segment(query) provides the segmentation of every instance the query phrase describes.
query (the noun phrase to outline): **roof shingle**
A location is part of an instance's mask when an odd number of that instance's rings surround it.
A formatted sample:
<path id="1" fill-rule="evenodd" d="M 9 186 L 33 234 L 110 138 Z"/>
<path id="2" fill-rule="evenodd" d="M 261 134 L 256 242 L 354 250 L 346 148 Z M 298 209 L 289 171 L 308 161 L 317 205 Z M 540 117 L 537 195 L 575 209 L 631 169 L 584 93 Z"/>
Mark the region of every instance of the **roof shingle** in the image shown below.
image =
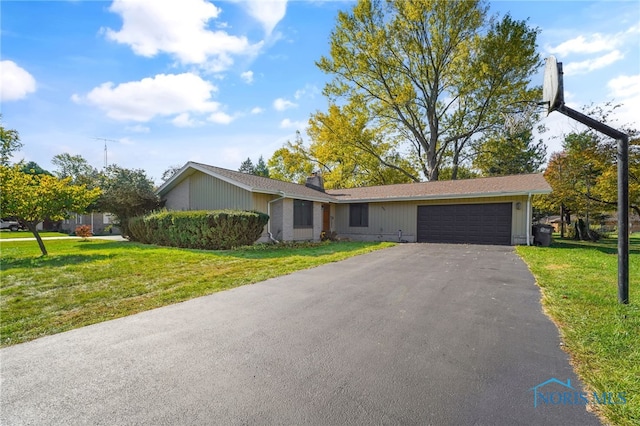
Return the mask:
<path id="1" fill-rule="evenodd" d="M 551 188 L 541 173 L 536 174 L 529 174 L 459 180 L 438 181 L 390 185 L 332 190 L 326 190 L 329 194 L 341 200 L 379 200 L 410 199 L 419 198 L 423 199 L 446 198 L 479 197 L 524 194 L 539 194 L 551 192 Z"/>

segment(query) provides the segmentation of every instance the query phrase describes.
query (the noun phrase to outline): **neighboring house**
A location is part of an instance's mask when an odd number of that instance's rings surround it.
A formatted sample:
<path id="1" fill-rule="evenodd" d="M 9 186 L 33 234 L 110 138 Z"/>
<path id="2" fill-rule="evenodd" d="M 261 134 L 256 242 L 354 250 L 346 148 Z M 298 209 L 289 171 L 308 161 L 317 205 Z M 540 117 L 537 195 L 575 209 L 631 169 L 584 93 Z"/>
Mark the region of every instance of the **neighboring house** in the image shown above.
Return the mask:
<path id="1" fill-rule="evenodd" d="M 189 162 L 156 191 L 169 210 L 204 210 L 227 209 L 255 210 L 267 213 L 271 218 L 260 241 L 267 241 L 271 238 L 282 241 L 303 240 L 320 240 L 322 232 L 335 232 L 339 237 L 355 240 L 495 244 L 510 245 L 532 243 L 531 230 L 532 216 L 531 195 L 551 193 L 551 188 L 541 174 L 533 174 L 449 181 L 441 181 L 331 190 L 324 190 L 321 177 L 317 175 L 309 176 L 306 186 L 247 174 L 194 162 Z"/>
<path id="2" fill-rule="evenodd" d="M 92 234 L 96 235 L 111 234 L 119 234 L 121 230 L 113 225 L 114 217 L 111 213 L 105 213 L 93 212 L 95 213 L 81 214 L 71 214 L 70 218 L 60 222 L 57 230 L 64 232 L 71 233 L 75 232 L 76 227 L 83 225 L 90 226 Z"/>

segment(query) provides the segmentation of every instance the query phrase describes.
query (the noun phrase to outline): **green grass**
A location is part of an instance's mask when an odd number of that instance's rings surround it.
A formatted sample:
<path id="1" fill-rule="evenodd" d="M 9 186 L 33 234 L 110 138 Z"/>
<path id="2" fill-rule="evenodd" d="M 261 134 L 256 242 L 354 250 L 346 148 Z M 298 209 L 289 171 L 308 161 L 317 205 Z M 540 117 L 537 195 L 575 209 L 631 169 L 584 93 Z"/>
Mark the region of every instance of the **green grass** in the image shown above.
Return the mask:
<path id="1" fill-rule="evenodd" d="M 2 246 L 0 261 L 0 345 L 7 346 L 91 324 L 147 310 L 305 269 L 394 245 L 389 243 L 340 242 L 266 248 L 257 246 L 233 251 L 201 251 L 144 245 L 130 242 L 63 240 L 50 240 L 46 242 L 50 256 L 42 257 L 35 241 L 4 242 Z"/>
<path id="2" fill-rule="evenodd" d="M 0 233 L 0 240 L 4 239 L 23 238 L 35 238 L 33 234 L 29 231 L 21 231 L 13 232 L 2 230 Z M 47 237 L 64 237 L 69 235 L 67 233 L 51 232 L 40 232 L 39 235 L 44 238 Z"/>
<path id="3" fill-rule="evenodd" d="M 608 423 L 619 425 L 640 425 L 640 238 L 635 234 L 630 241 L 630 305 L 619 304 L 617 300 L 617 240 L 608 238 L 595 243 L 556 239 L 550 248 L 518 246 L 517 251 L 529 266 L 542 290 L 542 303 L 547 313 L 558 326 L 567 352 L 571 355 L 573 365 L 590 392 L 626 392 L 627 403 L 623 405 L 594 405 Z"/>

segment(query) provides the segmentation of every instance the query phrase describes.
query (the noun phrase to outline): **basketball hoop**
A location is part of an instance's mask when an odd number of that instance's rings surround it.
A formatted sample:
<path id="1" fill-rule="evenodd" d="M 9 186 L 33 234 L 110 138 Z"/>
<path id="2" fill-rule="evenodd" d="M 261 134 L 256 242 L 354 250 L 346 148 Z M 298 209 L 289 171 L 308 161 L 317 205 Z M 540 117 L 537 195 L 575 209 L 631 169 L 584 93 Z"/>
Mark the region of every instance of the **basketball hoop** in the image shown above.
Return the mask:
<path id="1" fill-rule="evenodd" d="M 556 111 L 608 136 L 617 139 L 617 186 L 618 200 L 617 204 L 618 222 L 618 301 L 623 304 L 629 304 L 629 220 L 628 216 L 629 202 L 629 135 L 611 127 L 565 105 L 564 100 L 563 74 L 562 63 L 557 62 L 555 57 L 551 56 L 546 59 L 543 87 L 543 103 L 547 108 L 547 114 Z"/>
<path id="2" fill-rule="evenodd" d="M 564 95 L 563 78 L 562 63 L 558 63 L 554 56 L 551 56 L 546 59 L 543 84 L 543 102 L 547 107 L 547 116 L 553 111 L 557 110 L 564 105 Z"/>

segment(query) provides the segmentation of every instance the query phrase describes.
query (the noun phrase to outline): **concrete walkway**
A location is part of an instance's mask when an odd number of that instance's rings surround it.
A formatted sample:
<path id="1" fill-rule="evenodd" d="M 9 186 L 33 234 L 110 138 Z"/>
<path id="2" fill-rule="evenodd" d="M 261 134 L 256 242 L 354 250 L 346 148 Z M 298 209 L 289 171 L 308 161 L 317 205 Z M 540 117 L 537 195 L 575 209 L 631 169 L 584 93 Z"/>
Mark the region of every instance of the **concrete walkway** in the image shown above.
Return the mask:
<path id="1" fill-rule="evenodd" d="M 5 425 L 33 424 L 90 425 L 346 425 L 596 425 L 600 422 L 582 406 L 539 404 L 535 408 L 532 388 L 553 378 L 570 383 L 577 393 L 582 388 L 561 348 L 557 330 L 541 311 L 539 290 L 527 268 L 510 247 L 407 244 L 120 319 L 83 328 L 0 350 L 2 386 L 0 424 Z M 559 392 L 567 390 L 552 383 L 545 390 Z"/>

